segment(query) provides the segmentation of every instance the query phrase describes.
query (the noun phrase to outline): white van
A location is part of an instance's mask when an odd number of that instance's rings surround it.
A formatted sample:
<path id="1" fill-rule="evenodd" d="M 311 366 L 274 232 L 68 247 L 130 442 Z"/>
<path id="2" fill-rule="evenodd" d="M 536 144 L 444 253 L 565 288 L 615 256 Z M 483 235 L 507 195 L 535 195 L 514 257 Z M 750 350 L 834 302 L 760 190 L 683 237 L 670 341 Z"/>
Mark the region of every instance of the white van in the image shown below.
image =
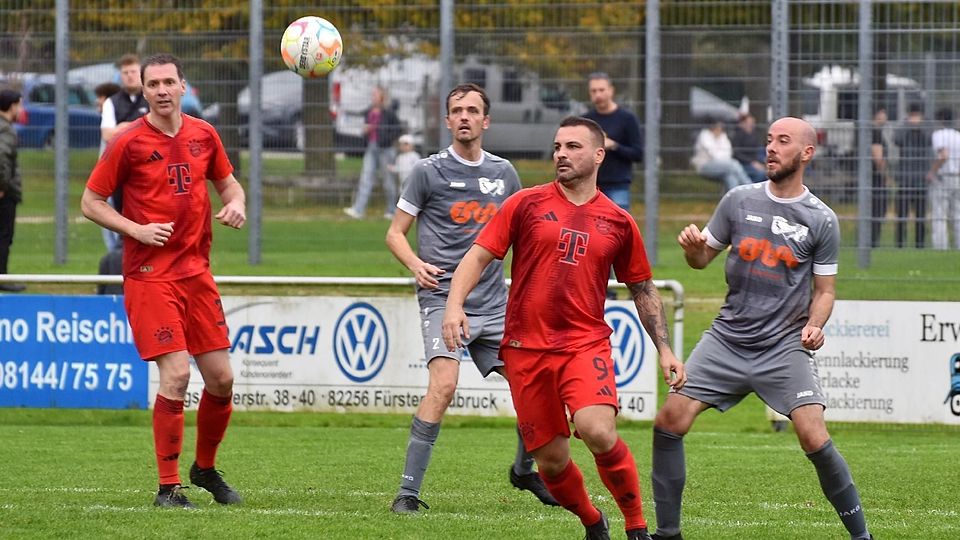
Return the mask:
<path id="1" fill-rule="evenodd" d="M 844 158 L 854 156 L 856 149 L 856 121 L 858 117 L 858 99 L 859 75 L 857 71 L 836 65 L 824 66 L 811 76 L 803 78 L 800 98 L 803 118 L 817 130 L 818 140 L 822 150 L 828 156 Z M 887 111 L 889 120 L 893 125 L 905 118 L 909 104 L 924 100 L 920 84 L 915 80 L 887 73 L 884 80 L 886 91 L 873 96 L 873 109 L 883 106 Z"/>
<path id="2" fill-rule="evenodd" d="M 492 153 L 510 156 L 527 155 L 542 157 L 551 155 L 553 138 L 560 121 L 564 116 L 584 114 L 586 107 L 570 98 L 561 86 L 541 83 L 536 74 L 516 68 L 481 63 L 472 57 L 454 69 L 456 83 L 475 83 L 485 89 L 491 102 L 491 126 L 484 136 L 484 148 Z M 363 113 L 369 105 L 371 92 L 376 84 L 385 87 L 389 101 L 397 107 L 397 115 L 425 152 L 435 152 L 436 136 L 442 123 L 440 107 L 449 90 L 438 88 L 440 73 L 440 61 L 419 57 L 392 60 L 377 69 L 342 66 L 332 73 L 331 108 L 336 117 L 335 124 L 338 135 L 353 138 L 361 138 L 364 120 Z"/>

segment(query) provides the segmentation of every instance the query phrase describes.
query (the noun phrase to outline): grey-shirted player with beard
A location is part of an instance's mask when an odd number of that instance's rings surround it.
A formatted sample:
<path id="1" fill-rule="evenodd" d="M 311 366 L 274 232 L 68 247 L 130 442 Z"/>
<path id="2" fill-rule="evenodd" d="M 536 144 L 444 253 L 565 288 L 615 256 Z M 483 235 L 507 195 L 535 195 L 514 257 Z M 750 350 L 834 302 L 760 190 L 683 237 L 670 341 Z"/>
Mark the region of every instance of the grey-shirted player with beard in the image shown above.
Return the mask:
<path id="1" fill-rule="evenodd" d="M 410 270 L 416 281 L 425 354 L 429 373 L 428 389 L 413 418 L 400 488 L 391 508 L 396 513 L 412 513 L 428 507 L 420 498 L 420 490 L 444 414 L 454 395 L 458 380 L 462 350 L 449 352 L 442 341 L 442 321 L 451 278 L 458 264 L 473 243 L 483 225 L 496 213 L 505 199 L 521 188 L 517 172 L 509 161 L 484 151 L 482 147 L 483 132 L 489 125 L 489 100 L 482 88 L 472 83 L 455 87 L 448 95 L 446 123 L 453 137 L 451 147 L 418 162 L 407 179 L 386 237 L 387 245 L 396 258 Z M 467 299 L 464 308 L 470 319 L 471 340 L 466 346 L 474 363 L 484 377 L 495 371 L 505 376 L 498 346 L 502 338 L 507 294 L 501 262 L 497 261 L 486 269 L 478 286 Z M 545 505 L 558 505 L 533 468 L 534 458 L 526 452 L 519 435 L 515 461 L 508 472 L 513 487 L 533 492 Z M 413 252 L 406 235 L 415 220 L 417 224 L 418 253 Z"/>
<path id="2" fill-rule="evenodd" d="M 686 477 L 683 438 L 699 413 L 710 407 L 726 411 L 752 391 L 771 407 L 792 419 L 801 447 L 816 469 L 823 491 L 853 539 L 870 539 L 861 503 L 848 466 L 832 443 L 824 419 L 825 403 L 812 353 L 824 344 L 823 326 L 827 321 L 834 305 L 840 236 L 836 214 L 803 185 L 803 175 L 815 152 L 816 135 L 812 127 L 801 119 L 786 117 L 771 124 L 766 145 L 768 182 L 734 188 L 724 196 L 703 232 L 691 223 L 680 234 L 678 240 L 690 267 L 701 270 L 730 245 L 725 268 L 729 288 L 726 300 L 710 329 L 706 331 L 686 362 L 687 383 L 682 389 L 670 393 L 654 422 L 652 481 L 658 527 L 654 539 L 680 539 L 681 498 Z"/>

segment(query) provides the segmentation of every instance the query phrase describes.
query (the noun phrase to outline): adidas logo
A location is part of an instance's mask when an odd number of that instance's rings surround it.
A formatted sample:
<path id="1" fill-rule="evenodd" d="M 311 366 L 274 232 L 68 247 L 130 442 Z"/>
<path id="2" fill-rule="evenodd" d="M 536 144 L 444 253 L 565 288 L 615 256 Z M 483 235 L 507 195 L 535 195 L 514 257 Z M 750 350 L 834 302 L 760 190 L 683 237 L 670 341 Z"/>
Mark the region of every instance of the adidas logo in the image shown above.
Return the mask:
<path id="1" fill-rule="evenodd" d="M 613 396 L 613 393 L 610 388 L 606 385 L 604 385 L 596 394 L 596 395 L 603 396 Z"/>
<path id="2" fill-rule="evenodd" d="M 147 162 L 152 162 L 156 161 L 164 159 L 163 158 L 163 156 L 156 150 L 154 150 L 147 160 Z"/>
<path id="3" fill-rule="evenodd" d="M 547 221 L 559 222 L 557 217 L 553 211 L 550 211 L 542 216 L 541 219 Z"/>

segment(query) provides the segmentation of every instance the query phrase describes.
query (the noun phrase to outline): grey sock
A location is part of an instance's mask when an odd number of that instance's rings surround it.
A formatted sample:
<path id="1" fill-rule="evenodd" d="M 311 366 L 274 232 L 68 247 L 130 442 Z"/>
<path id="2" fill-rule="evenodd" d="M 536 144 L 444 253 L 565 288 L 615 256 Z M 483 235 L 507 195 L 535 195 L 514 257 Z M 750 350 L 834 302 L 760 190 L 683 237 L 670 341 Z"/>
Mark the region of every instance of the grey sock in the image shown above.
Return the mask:
<path id="1" fill-rule="evenodd" d="M 532 455 L 526 451 L 522 438 L 520 434 L 519 427 L 517 427 L 518 445 L 513 470 L 517 475 L 526 475 L 534 472 L 533 469 L 535 461 Z"/>
<path id="2" fill-rule="evenodd" d="M 405 462 L 400 489 L 398 495 L 410 495 L 419 497 L 421 485 L 432 454 L 432 448 L 438 437 L 441 424 L 422 421 L 415 416 L 412 421 Z"/>
<path id="3" fill-rule="evenodd" d="M 654 428 L 652 462 L 652 471 L 651 475 L 657 523 L 657 533 L 661 536 L 669 537 L 680 533 L 681 504 L 686 475 L 683 436 Z"/>
<path id="4" fill-rule="evenodd" d="M 806 455 L 814 465 L 817 472 L 822 490 L 839 515 L 841 520 L 853 539 L 870 539 L 859 495 L 853 481 L 847 463 L 833 445 L 832 440 L 829 440 L 819 449 Z"/>

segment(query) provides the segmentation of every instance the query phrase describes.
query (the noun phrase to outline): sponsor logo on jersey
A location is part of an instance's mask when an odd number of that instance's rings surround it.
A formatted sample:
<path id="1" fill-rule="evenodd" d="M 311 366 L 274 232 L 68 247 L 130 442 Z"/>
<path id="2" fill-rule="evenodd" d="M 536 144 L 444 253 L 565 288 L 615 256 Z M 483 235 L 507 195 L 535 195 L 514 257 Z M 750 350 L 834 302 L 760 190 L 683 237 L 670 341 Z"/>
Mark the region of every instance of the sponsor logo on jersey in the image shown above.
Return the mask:
<path id="1" fill-rule="evenodd" d="M 153 150 L 153 151 L 146 161 L 149 163 L 150 162 L 158 161 L 163 159 L 163 157 L 157 150 Z"/>
<path id="2" fill-rule="evenodd" d="M 553 211 L 550 211 L 545 214 L 539 217 L 540 220 L 547 221 L 558 222 L 558 219 L 556 215 Z"/>
<path id="3" fill-rule="evenodd" d="M 356 382 L 365 382 L 374 378 L 381 370 L 386 362 L 389 347 L 387 327 L 382 316 L 376 308 L 366 302 L 358 302 L 349 306 L 341 315 L 336 324 L 333 337 L 334 357 L 341 372 L 350 380 Z"/>
<path id="4" fill-rule="evenodd" d="M 503 179 L 489 179 L 485 177 L 480 177 L 478 180 L 481 193 L 485 194 L 500 195 L 504 195 L 505 187 Z"/>
<path id="5" fill-rule="evenodd" d="M 738 255 L 745 261 L 751 262 L 757 260 L 765 266 L 772 268 L 776 268 L 782 261 L 788 268 L 794 268 L 798 266 L 799 262 L 794 255 L 791 249 L 785 245 L 774 246 L 769 240 L 750 237 L 746 237 L 740 241 L 738 248 Z"/>
<path id="6" fill-rule="evenodd" d="M 560 262 L 577 266 L 579 265 L 579 259 L 585 255 L 589 241 L 589 234 L 581 231 L 577 231 L 572 229 L 562 228 L 560 232 L 560 237 L 558 243 L 558 249 L 562 254 L 559 260 Z"/>
<path id="7" fill-rule="evenodd" d="M 746 217 L 746 221 L 760 223 L 764 222 L 763 221 L 763 217 L 754 215 L 750 214 L 749 213 Z"/>
<path id="8" fill-rule="evenodd" d="M 178 163 L 167 165 L 168 184 L 174 187 L 174 195 L 181 195 L 189 193 L 188 187 L 192 182 L 192 180 L 189 163 Z"/>
<path id="9" fill-rule="evenodd" d="M 452 181 L 449 183 L 449 187 L 453 189 L 465 189 L 467 185 L 466 182 L 456 181 Z"/>
<path id="10" fill-rule="evenodd" d="M 798 399 L 806 397 L 810 397 L 814 395 L 814 393 L 811 389 L 806 391 L 799 392 L 796 394 L 796 398 Z"/>
<path id="11" fill-rule="evenodd" d="M 785 240 L 793 240 L 797 242 L 803 242 L 807 237 L 809 229 L 803 225 L 790 223 L 784 218 L 780 216 L 773 216 L 771 227 L 771 231 L 775 234 L 781 235 Z"/>
<path id="12" fill-rule="evenodd" d="M 486 223 L 497 213 L 498 209 L 497 205 L 492 202 L 483 203 L 473 200 L 467 201 L 458 201 L 452 204 L 450 210 L 450 216 L 453 221 L 458 224 L 465 224 L 471 221 L 482 224 Z"/>
<path id="13" fill-rule="evenodd" d="M 640 371 L 644 360 L 645 348 L 644 332 L 637 317 L 636 313 L 620 306 L 613 306 L 605 310 L 604 319 L 611 328 L 612 332 L 610 337 L 612 358 L 614 363 L 616 386 L 620 388 L 630 383 Z"/>

